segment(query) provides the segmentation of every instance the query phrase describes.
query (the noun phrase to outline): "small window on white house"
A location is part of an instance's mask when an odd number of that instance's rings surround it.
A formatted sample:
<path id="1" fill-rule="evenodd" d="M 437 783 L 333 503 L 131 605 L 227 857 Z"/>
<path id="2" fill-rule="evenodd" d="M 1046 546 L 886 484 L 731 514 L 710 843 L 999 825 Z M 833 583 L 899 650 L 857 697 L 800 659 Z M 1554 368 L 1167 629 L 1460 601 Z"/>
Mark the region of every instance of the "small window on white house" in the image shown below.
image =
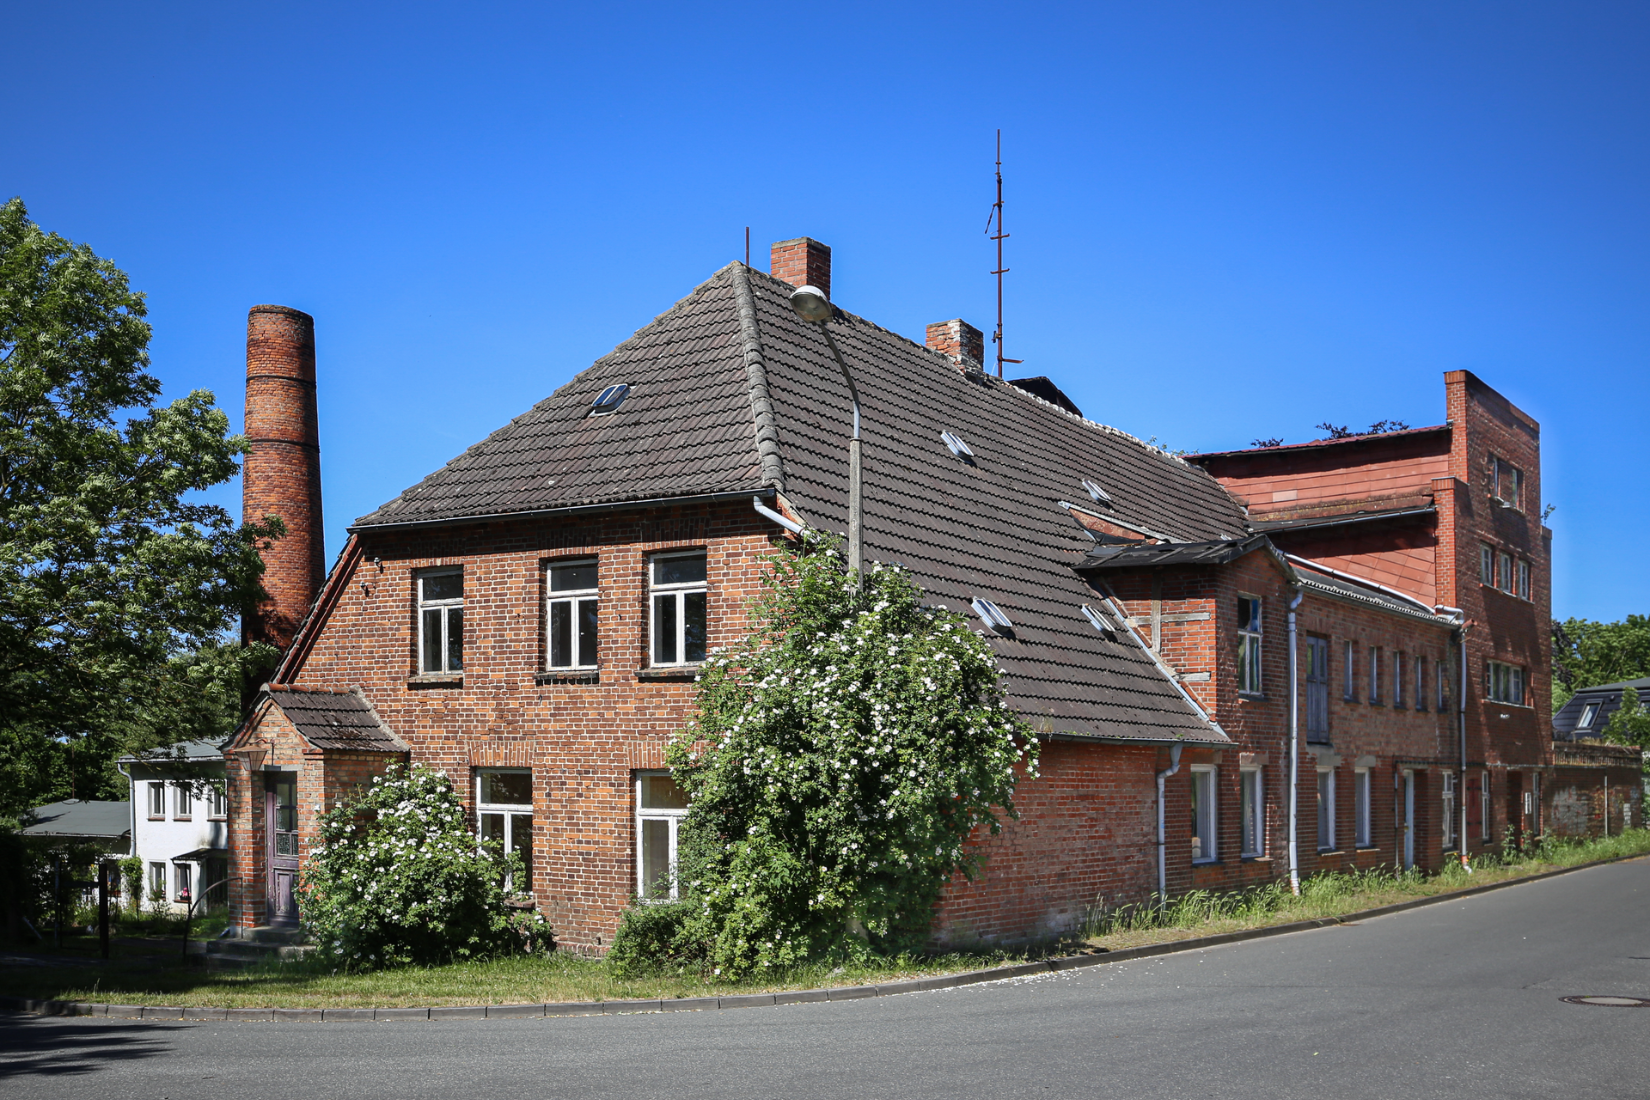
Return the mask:
<path id="1" fill-rule="evenodd" d="M 679 827 L 688 810 L 688 799 L 669 774 L 661 772 L 637 772 L 636 778 L 637 895 L 645 900 L 662 901 L 674 899 L 678 894 L 675 870 L 677 860 Z"/>
<path id="2" fill-rule="evenodd" d="M 1577 723 L 1576 729 L 1588 729 L 1592 727 L 1601 705 L 1595 702 L 1586 704 Z"/>
<path id="3" fill-rule="evenodd" d="M 1265 809 L 1263 775 L 1260 767 L 1243 768 L 1240 773 L 1240 796 L 1242 833 L 1240 854 L 1244 857 L 1262 857 L 1265 853 Z"/>
<path id="4" fill-rule="evenodd" d="M 549 669 L 597 668 L 598 620 L 597 561 L 587 561 L 550 564 L 548 571 L 547 648 Z"/>
<path id="5" fill-rule="evenodd" d="M 215 781 L 209 786 L 208 801 L 209 805 L 208 816 L 212 819 L 224 819 L 228 817 L 227 806 L 227 789 L 224 781 Z"/>
<path id="6" fill-rule="evenodd" d="M 460 672 L 463 668 L 463 617 L 464 577 L 461 569 L 447 569 L 421 573 L 417 576 L 420 642 L 420 673 Z"/>
<path id="7" fill-rule="evenodd" d="M 193 792 L 191 784 L 185 781 L 176 783 L 174 787 L 174 820 L 192 820 L 193 800 Z"/>
<path id="8" fill-rule="evenodd" d="M 1370 768 L 1359 768 L 1354 770 L 1355 822 L 1355 843 L 1358 848 L 1365 849 L 1372 847 L 1372 786 Z"/>
<path id="9" fill-rule="evenodd" d="M 1217 859 L 1216 827 L 1218 819 L 1217 815 L 1216 768 L 1209 765 L 1195 765 L 1191 767 L 1192 825 L 1192 862 L 1208 862 Z"/>
<path id="10" fill-rule="evenodd" d="M 163 862 L 149 862 L 149 883 L 148 892 L 151 899 L 163 899 L 167 897 L 167 864 Z"/>
<path id="11" fill-rule="evenodd" d="M 1262 693 L 1262 602 L 1260 598 L 1243 596 L 1238 598 L 1238 688 L 1240 693 L 1258 695 Z"/>
<path id="12" fill-rule="evenodd" d="M 1414 660 L 1414 706 L 1417 711 L 1425 711 L 1427 707 L 1425 684 L 1426 662 L 1424 657 L 1417 656 Z"/>
<path id="13" fill-rule="evenodd" d="M 173 863 L 173 880 L 175 892 L 174 900 L 186 904 L 192 902 L 191 890 L 193 865 L 186 862 Z"/>
<path id="14" fill-rule="evenodd" d="M 1348 640 L 1343 643 L 1343 671 L 1344 678 L 1343 693 L 1343 700 L 1349 702 L 1356 702 L 1355 661 L 1355 646 L 1353 641 Z"/>
<path id="15" fill-rule="evenodd" d="M 1456 774 L 1446 771 L 1441 778 L 1442 822 L 1441 833 L 1443 850 L 1452 850 L 1455 846 L 1456 822 Z"/>
<path id="16" fill-rule="evenodd" d="M 524 871 L 524 881 L 519 884 L 506 880 L 506 889 L 519 893 L 531 891 L 533 864 L 533 803 L 531 770 L 525 769 L 484 769 L 477 772 L 476 810 L 479 840 L 496 842 L 503 853 L 519 853 Z"/>
<path id="17" fill-rule="evenodd" d="M 1393 656 L 1393 707 L 1402 708 L 1406 705 L 1405 674 L 1406 656 L 1401 652 L 1395 652 Z"/>
<path id="18" fill-rule="evenodd" d="M 1525 704 L 1524 668 L 1495 661 L 1488 661 L 1487 666 L 1487 691 L 1489 699 L 1494 702 L 1520 706 Z"/>
<path id="19" fill-rule="evenodd" d="M 165 782 L 149 782 L 147 786 L 148 802 L 147 815 L 150 820 L 165 820 Z"/>
<path id="20" fill-rule="evenodd" d="M 1336 793 L 1335 774 L 1332 768 L 1319 768 L 1317 772 L 1317 845 L 1319 851 L 1330 851 L 1336 849 L 1335 824 L 1335 799 Z"/>
<path id="21" fill-rule="evenodd" d="M 704 552 L 657 555 L 650 562 L 651 575 L 652 641 L 651 663 L 657 667 L 702 662 L 706 655 L 707 623 L 707 558 Z"/>

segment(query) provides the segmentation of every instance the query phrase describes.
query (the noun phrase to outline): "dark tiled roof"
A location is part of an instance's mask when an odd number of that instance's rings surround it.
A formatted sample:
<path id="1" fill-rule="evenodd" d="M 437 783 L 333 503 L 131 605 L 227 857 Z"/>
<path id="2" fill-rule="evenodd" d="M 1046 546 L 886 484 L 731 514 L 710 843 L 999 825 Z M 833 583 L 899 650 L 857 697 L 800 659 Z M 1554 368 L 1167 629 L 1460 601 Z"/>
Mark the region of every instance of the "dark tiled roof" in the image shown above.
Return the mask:
<path id="1" fill-rule="evenodd" d="M 1122 432 L 1082 418 L 1001 380 L 959 370 L 947 357 L 840 310 L 830 325 L 863 397 L 866 558 L 901 563 L 938 603 L 966 613 L 974 596 L 995 601 L 1015 623 L 1014 637 L 993 637 L 1012 703 L 1031 721 L 1050 732 L 1111 738 L 1224 740 L 1137 646 L 1103 637 L 1081 614 L 1100 595 L 1070 567 L 1094 544 L 1058 502 L 1086 496 L 1081 481 L 1091 478 L 1112 496 L 1111 513 L 1126 523 L 1186 541 L 1248 537 L 1242 510 L 1207 472 Z M 442 519 L 672 496 L 778 488 L 809 523 L 839 531 L 846 529 L 846 446 L 851 420 L 846 386 L 819 330 L 800 321 L 787 305 L 792 286 L 734 263 L 538 406 L 367 518 L 360 525 Z M 583 418 L 590 399 L 614 381 L 634 387 L 621 412 L 597 425 Z M 975 452 L 972 463 L 955 458 L 939 437 L 946 430 L 959 434 Z"/>
<path id="2" fill-rule="evenodd" d="M 383 506 L 356 521 L 357 526 L 408 523 L 760 488 L 764 482 L 753 420 L 731 265 L 548 397 Z M 590 404 L 605 387 L 620 382 L 632 387 L 618 414 L 590 417 Z"/>
<path id="3" fill-rule="evenodd" d="M 1577 689 L 1573 697 L 1555 712 L 1552 719 L 1554 740 L 1567 741 L 1601 737 L 1603 731 L 1621 705 L 1623 692 L 1630 687 L 1638 693 L 1643 704 L 1650 704 L 1650 677 Z M 1589 726 L 1578 730 L 1577 725 L 1587 705 L 1597 703 L 1598 707 Z"/>
<path id="4" fill-rule="evenodd" d="M 33 821 L 19 829 L 23 835 L 34 837 L 56 837 L 92 839 L 107 839 L 127 836 L 131 832 L 130 803 L 123 801 L 85 801 L 70 799 L 40 806 L 30 811 Z"/>
<path id="5" fill-rule="evenodd" d="M 406 752 L 410 749 L 382 722 L 372 707 L 359 692 L 318 689 L 272 688 L 266 690 L 270 698 L 309 742 L 324 751 Z"/>
<path id="6" fill-rule="evenodd" d="M 153 748 L 139 753 L 129 754 L 120 758 L 120 763 L 139 763 L 159 765 L 178 763 L 223 763 L 223 742 L 203 740 L 191 740 L 172 745 Z"/>

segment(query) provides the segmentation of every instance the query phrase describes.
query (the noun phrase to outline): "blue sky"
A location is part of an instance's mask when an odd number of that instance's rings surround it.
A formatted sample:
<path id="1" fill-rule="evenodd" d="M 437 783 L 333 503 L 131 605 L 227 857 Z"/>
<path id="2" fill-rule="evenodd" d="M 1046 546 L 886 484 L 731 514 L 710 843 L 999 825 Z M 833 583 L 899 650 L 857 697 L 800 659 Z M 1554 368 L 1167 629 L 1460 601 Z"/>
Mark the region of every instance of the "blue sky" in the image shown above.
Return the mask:
<path id="1" fill-rule="evenodd" d="M 1008 352 L 1062 384 L 1089 416 L 1179 449 L 1232 449 L 1259 437 L 1316 438 L 1315 423 L 1441 422 L 1444 370 L 1470 368 L 1543 424 L 1545 502 L 1555 504 L 1555 615 L 1608 619 L 1650 611 L 1650 514 L 1641 506 L 1650 408 L 1649 215 L 1650 9 L 1641 4 L 1391 3 L 703 5 L 7 4 L 7 122 L 0 192 L 24 196 L 36 221 L 117 261 L 150 298 L 154 367 L 171 395 L 209 387 L 239 426 L 247 307 L 267 301 L 316 315 L 329 555 L 341 547 L 346 526 L 558 386 L 742 251 L 747 224 L 759 266 L 770 241 L 807 234 L 833 245 L 837 303 L 920 341 L 926 322 L 961 316 L 990 331 L 994 308 L 988 216 L 994 128 L 1003 127 L 1009 241 Z M 238 485 L 218 495 L 238 511 Z"/>

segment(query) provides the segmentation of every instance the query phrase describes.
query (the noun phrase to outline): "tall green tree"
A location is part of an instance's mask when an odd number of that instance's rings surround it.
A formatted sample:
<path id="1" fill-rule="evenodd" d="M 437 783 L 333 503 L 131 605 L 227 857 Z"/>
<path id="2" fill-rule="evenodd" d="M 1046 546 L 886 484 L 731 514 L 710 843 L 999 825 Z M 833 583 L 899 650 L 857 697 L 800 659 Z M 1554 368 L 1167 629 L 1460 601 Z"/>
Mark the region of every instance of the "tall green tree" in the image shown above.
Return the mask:
<path id="1" fill-rule="evenodd" d="M 1554 674 L 1554 709 L 1563 706 L 1575 692 L 1583 688 L 1650 676 L 1650 616 L 1630 615 L 1618 622 L 1599 622 L 1575 618 L 1552 622 Z"/>
<path id="2" fill-rule="evenodd" d="M 197 494 L 234 477 L 245 441 L 228 433 L 228 419 L 204 389 L 160 405 L 161 384 L 148 370 L 150 329 L 143 297 L 113 263 L 32 223 L 20 198 L 0 206 L 0 818 L 52 797 L 122 797 L 112 761 L 121 751 L 225 732 L 236 716 L 242 667 L 271 657 L 225 641 L 226 633 L 261 588 L 257 540 L 280 536 L 279 524 L 245 527 Z"/>

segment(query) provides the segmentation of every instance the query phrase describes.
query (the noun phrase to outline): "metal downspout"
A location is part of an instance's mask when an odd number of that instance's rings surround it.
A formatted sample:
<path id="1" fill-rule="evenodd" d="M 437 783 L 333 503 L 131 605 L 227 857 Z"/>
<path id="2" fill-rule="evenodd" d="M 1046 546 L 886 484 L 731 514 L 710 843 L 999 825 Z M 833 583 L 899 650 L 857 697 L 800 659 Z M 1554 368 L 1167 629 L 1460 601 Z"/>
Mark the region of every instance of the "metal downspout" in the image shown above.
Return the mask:
<path id="1" fill-rule="evenodd" d="M 1166 907 L 1166 824 L 1165 801 L 1165 779 L 1178 773 L 1183 745 L 1177 742 L 1170 747 L 1171 767 L 1156 773 L 1157 800 L 1157 860 L 1159 909 Z"/>
<path id="2" fill-rule="evenodd" d="M 1289 602 L 1287 615 L 1289 696 L 1288 705 L 1289 765 L 1288 818 L 1288 867 L 1292 894 L 1298 896 L 1300 892 L 1298 857 L 1299 706 L 1298 691 L 1297 610 L 1304 596 L 1304 590 L 1297 589 Z"/>
<path id="3" fill-rule="evenodd" d="M 1434 611 L 1452 616 L 1456 622 L 1456 638 L 1459 656 L 1459 691 L 1457 700 L 1459 756 L 1459 776 L 1457 786 L 1459 830 L 1458 835 L 1458 857 L 1463 867 L 1470 871 L 1466 774 L 1468 767 L 1466 720 L 1466 698 L 1467 676 L 1466 636 L 1468 625 L 1464 610 L 1439 604 Z"/>

